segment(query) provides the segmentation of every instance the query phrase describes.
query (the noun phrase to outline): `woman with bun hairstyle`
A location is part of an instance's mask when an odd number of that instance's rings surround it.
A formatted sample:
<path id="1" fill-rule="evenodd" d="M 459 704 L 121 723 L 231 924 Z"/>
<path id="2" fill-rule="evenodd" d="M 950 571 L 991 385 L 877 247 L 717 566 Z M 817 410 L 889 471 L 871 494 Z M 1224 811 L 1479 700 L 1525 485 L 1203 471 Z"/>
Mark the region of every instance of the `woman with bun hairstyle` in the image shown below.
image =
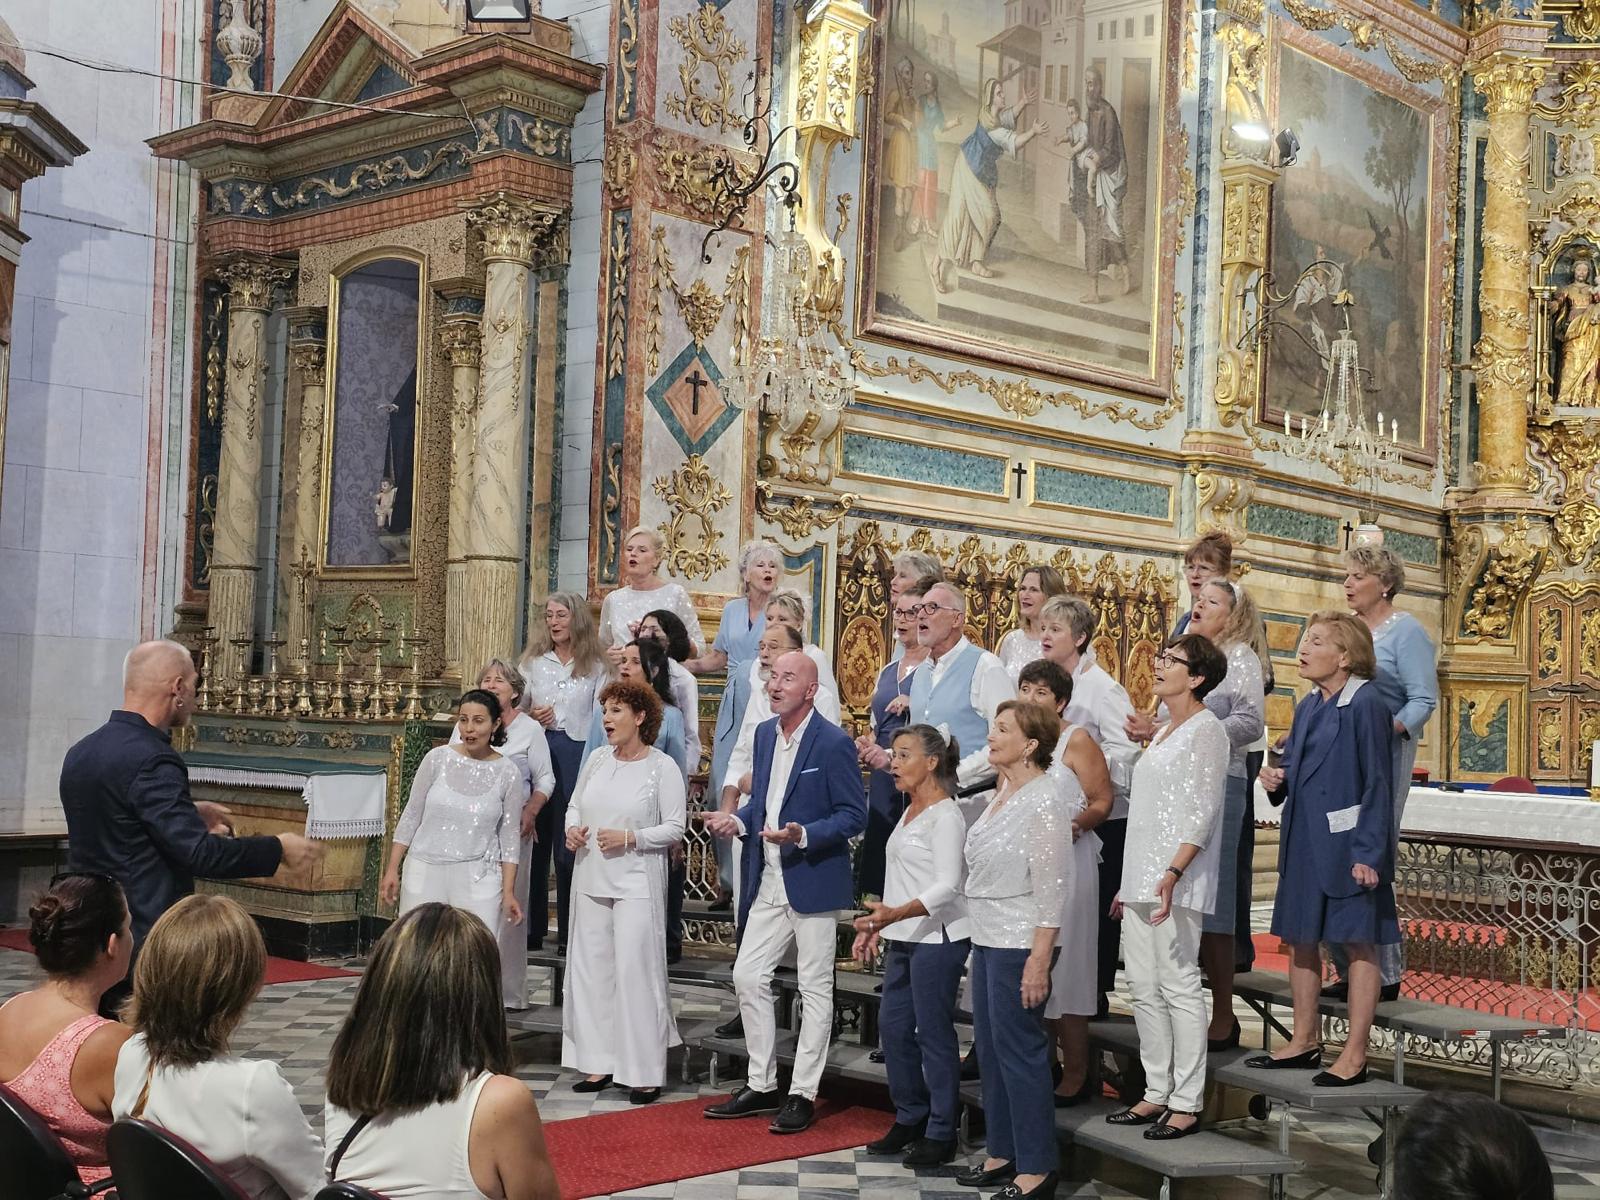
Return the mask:
<path id="1" fill-rule="evenodd" d="M 92 1185 L 108 1177 L 105 1141 L 110 1122 L 116 1057 L 133 1030 L 96 1015 L 102 994 L 127 976 L 133 943 L 129 910 L 120 885 L 105 875 L 68 872 L 53 878 L 48 891 L 29 908 L 29 938 L 47 978 L 38 987 L 13 997 L 0 1008 L 0 1081 L 44 1120 L 62 1142 L 83 1183 Z"/>

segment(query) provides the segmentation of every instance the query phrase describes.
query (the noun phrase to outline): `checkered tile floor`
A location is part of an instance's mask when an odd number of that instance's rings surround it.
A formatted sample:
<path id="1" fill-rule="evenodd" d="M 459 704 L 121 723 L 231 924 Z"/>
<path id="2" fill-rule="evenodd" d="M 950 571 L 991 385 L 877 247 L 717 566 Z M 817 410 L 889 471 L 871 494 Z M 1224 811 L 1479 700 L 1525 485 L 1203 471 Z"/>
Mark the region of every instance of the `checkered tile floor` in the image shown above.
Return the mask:
<path id="1" fill-rule="evenodd" d="M 949 1169 L 910 1171 L 856 1149 L 772 1163 L 624 1193 L 629 1196 L 681 1200 L 844 1200 L 870 1194 L 872 1200 L 978 1200 L 979 1193 L 954 1186 Z M 322 1128 L 323 1072 L 333 1038 L 354 994 L 355 979 L 333 979 L 265 987 L 234 1041 L 241 1056 L 274 1060 L 291 1083 L 314 1129 Z M 1294 1121 L 1292 1152 L 1306 1163 L 1304 1171 L 1289 1180 L 1288 1193 L 1297 1200 L 1340 1200 L 1378 1195 L 1373 1171 L 1364 1154 L 1376 1130 L 1366 1122 L 1309 1114 Z M 559 1039 L 548 1034 L 518 1040 L 518 1076 L 528 1083 L 547 1122 L 628 1109 L 625 1091 L 613 1090 L 597 1095 L 575 1094 L 570 1086 L 580 1077 L 559 1068 Z M 1057 1200 L 1108 1200 L 1159 1195 L 1159 1179 L 1115 1161 L 1082 1152 L 1063 1162 L 1070 1168 Z M 1553 1163 L 1559 1200 L 1586 1200 L 1600 1194 L 1600 1164 Z M 1185 1200 L 1226 1200 L 1267 1195 L 1265 1186 L 1248 1180 L 1189 1180 L 1180 1189 Z M 0 951 L 0 1001 L 32 985 L 40 975 L 31 954 Z M 692 1084 L 681 1083 L 679 1050 L 669 1063 L 668 1099 L 727 1094 L 706 1086 L 706 1057 L 696 1050 L 690 1057 Z M 676 989 L 675 1005 L 684 1023 L 718 1013 L 728 997 L 708 989 Z M 550 975 L 536 967 L 530 971 L 535 1003 L 549 1003 Z M 1245 1117 L 1229 1124 L 1265 1141 L 1275 1132 Z M 1242 1014 L 1248 1042 L 1252 1023 Z"/>

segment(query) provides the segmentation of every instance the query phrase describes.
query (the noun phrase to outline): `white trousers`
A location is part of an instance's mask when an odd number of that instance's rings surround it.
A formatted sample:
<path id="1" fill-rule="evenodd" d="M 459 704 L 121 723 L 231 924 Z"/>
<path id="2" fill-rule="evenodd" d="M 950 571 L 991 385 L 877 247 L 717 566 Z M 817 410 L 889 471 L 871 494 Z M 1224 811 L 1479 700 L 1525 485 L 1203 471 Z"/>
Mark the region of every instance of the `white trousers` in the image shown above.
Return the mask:
<path id="1" fill-rule="evenodd" d="M 563 1013 L 562 1066 L 591 1075 L 611 1075 L 617 1084 L 633 1088 L 651 1088 L 664 1086 L 668 1047 L 680 1043 L 671 1011 L 664 965 L 660 911 L 649 899 L 595 897 L 575 892 L 571 895 Z"/>
<path id="2" fill-rule="evenodd" d="M 480 860 L 442 864 L 428 863 L 408 855 L 403 864 L 400 894 L 397 913 L 401 914 L 423 903 L 440 902 L 469 911 L 483 920 L 492 935 L 498 938 L 502 921 L 501 896 L 501 873 L 499 864 L 489 864 L 488 870 Z"/>
<path id="3" fill-rule="evenodd" d="M 525 1009 L 528 1004 L 527 960 L 527 918 L 525 914 L 523 924 L 514 925 L 502 920 L 498 938 L 501 958 L 503 1002 L 504 1008 Z M 529 906 L 533 844 L 532 837 L 520 841 L 521 853 L 514 888 L 516 899 L 526 915 Z"/>
<path id="4" fill-rule="evenodd" d="M 1197 1114 L 1203 1106 L 1207 1053 L 1207 1015 L 1198 960 L 1202 913 L 1175 905 L 1161 925 L 1150 925 L 1154 903 L 1124 904 L 1123 951 L 1138 1034 L 1141 1060 L 1146 1076 L 1145 1102 Z"/>
<path id="5" fill-rule="evenodd" d="M 802 1017 L 790 1094 L 814 1100 L 825 1065 L 832 1031 L 836 921 L 833 913 L 799 914 L 786 904 L 774 904 L 758 896 L 752 904 L 734 966 L 733 981 L 742 1016 L 748 1060 L 747 1084 L 753 1091 L 770 1092 L 777 1087 L 776 1017 L 771 985 L 776 971 L 791 946 L 795 949 Z"/>

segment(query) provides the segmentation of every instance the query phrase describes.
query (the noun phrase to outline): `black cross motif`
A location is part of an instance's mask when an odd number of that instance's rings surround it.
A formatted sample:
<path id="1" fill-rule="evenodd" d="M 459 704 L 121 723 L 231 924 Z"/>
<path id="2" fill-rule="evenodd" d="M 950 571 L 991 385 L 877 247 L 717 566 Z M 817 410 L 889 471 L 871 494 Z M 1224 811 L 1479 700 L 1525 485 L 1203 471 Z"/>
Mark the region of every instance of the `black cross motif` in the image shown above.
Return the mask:
<path id="1" fill-rule="evenodd" d="M 1022 495 L 1022 489 L 1023 481 L 1028 473 L 1027 468 L 1019 461 L 1012 469 L 1011 473 L 1016 477 L 1016 498 L 1020 499 Z"/>
<path id="2" fill-rule="evenodd" d="M 696 366 L 693 373 L 684 379 L 691 386 L 692 395 L 691 414 L 697 417 L 700 403 L 700 389 L 704 386 L 708 385 L 712 382 L 700 373 L 698 366 Z"/>
<path id="3" fill-rule="evenodd" d="M 1344 543 L 1344 547 L 1347 551 L 1350 547 L 1351 536 L 1354 531 L 1354 527 L 1347 518 L 1342 527 L 1345 536 Z"/>

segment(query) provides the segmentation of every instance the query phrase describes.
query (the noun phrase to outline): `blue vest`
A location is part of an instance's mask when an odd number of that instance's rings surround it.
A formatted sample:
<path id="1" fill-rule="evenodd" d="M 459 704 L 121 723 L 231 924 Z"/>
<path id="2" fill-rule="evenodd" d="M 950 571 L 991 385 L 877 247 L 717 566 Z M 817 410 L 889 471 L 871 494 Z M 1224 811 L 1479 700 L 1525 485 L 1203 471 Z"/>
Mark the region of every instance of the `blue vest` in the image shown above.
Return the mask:
<path id="1" fill-rule="evenodd" d="M 932 659 L 917 667 L 913 676 L 910 694 L 911 722 L 943 727 L 958 741 L 960 752 L 963 756 L 984 745 L 989 732 L 988 722 L 981 712 L 971 706 L 971 691 L 976 668 L 983 652 L 977 645 L 969 643 L 956 659 L 946 668 L 937 685 L 932 684 Z"/>

